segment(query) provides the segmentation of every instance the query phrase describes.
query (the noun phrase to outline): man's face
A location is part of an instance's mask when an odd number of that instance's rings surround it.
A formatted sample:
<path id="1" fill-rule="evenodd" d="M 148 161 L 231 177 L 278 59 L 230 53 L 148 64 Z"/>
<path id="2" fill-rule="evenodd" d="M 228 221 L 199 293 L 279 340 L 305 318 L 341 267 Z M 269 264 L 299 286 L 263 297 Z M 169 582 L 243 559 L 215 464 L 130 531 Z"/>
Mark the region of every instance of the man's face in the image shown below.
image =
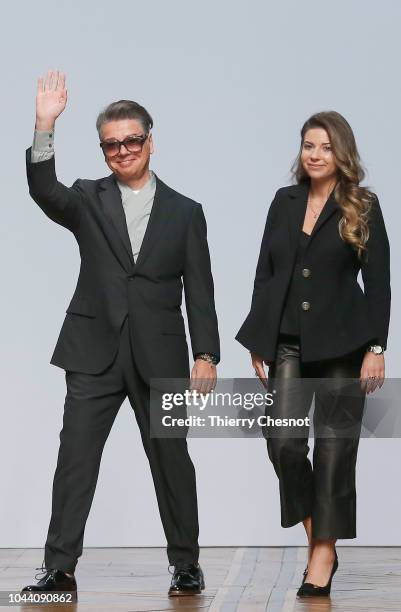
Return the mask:
<path id="1" fill-rule="evenodd" d="M 150 156 L 153 152 L 153 143 L 151 133 L 143 143 L 142 150 L 131 152 L 122 144 L 120 148 L 120 152 L 116 155 L 110 156 L 105 153 L 105 162 L 120 181 L 124 182 L 141 178 L 148 169 L 149 165 Z M 121 141 L 130 136 L 142 136 L 146 135 L 139 121 L 132 119 L 123 119 L 104 123 L 101 128 L 101 142 L 117 140 Z"/>

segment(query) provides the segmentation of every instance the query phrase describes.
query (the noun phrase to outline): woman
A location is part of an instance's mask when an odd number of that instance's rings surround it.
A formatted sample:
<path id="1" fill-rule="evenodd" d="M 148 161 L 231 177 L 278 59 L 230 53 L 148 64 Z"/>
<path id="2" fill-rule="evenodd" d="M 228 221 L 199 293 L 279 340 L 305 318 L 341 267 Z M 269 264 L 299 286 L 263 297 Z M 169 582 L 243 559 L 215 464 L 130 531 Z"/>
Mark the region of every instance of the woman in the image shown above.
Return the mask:
<path id="1" fill-rule="evenodd" d="M 312 467 L 308 457 L 308 428 L 287 430 L 269 427 L 265 432 L 269 456 L 279 479 L 282 527 L 288 527 L 303 521 L 309 544 L 308 564 L 298 596 L 328 595 L 338 562 L 335 546 L 337 538 L 356 538 L 355 498 L 355 466 L 365 394 L 382 385 L 384 378 L 384 352 L 387 340 L 390 310 L 389 244 L 377 196 L 359 184 L 364 176 L 352 129 L 340 114 L 332 111 L 317 113 L 308 119 L 301 130 L 301 148 L 293 169 L 297 184 L 278 190 L 268 212 L 256 273 L 251 310 L 235 339 L 251 351 L 252 364 L 257 376 L 267 385 L 264 363 L 269 366 L 269 385 L 273 383 L 279 390 L 274 406 L 274 416 L 307 416 L 313 393 L 306 385 L 292 387 L 289 380 L 312 378 L 337 382 L 348 378 L 356 380 L 361 393 L 344 394 L 344 385 L 339 384 L 337 394 L 315 389 L 315 441 Z M 353 420 L 352 435 L 326 435 L 337 428 L 330 421 L 334 416 L 338 427 L 348 427 Z M 361 269 L 364 292 L 356 280 Z"/>

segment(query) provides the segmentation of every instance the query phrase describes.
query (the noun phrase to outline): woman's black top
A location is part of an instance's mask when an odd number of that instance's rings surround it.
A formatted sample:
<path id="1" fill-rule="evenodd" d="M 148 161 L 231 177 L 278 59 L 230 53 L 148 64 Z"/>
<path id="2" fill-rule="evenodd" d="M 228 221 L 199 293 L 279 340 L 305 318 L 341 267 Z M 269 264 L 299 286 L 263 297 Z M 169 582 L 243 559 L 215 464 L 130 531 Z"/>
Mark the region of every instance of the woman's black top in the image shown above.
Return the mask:
<path id="1" fill-rule="evenodd" d="M 294 269 L 286 297 L 280 324 L 280 334 L 300 335 L 299 319 L 302 290 L 302 284 L 305 280 L 302 274 L 303 266 L 302 264 L 304 252 L 309 239 L 310 235 L 301 230 L 298 244 Z"/>

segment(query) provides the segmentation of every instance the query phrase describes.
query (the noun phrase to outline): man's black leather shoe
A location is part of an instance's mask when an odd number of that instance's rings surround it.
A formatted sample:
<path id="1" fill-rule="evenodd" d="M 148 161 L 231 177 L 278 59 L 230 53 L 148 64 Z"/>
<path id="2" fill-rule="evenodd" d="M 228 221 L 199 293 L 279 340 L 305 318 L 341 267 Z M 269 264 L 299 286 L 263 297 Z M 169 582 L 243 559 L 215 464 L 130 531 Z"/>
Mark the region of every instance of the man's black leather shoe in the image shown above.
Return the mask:
<path id="1" fill-rule="evenodd" d="M 202 570 L 198 564 L 181 564 L 175 566 L 170 588 L 168 592 L 168 596 L 180 596 L 200 594 L 205 587 L 204 578 Z"/>
<path id="2" fill-rule="evenodd" d="M 22 589 L 21 593 L 50 592 L 67 592 L 72 594 L 72 601 L 77 601 L 77 584 L 74 576 L 68 577 L 63 571 L 56 569 L 50 569 L 48 570 L 44 569 L 45 575 L 34 585 L 27 585 Z"/>

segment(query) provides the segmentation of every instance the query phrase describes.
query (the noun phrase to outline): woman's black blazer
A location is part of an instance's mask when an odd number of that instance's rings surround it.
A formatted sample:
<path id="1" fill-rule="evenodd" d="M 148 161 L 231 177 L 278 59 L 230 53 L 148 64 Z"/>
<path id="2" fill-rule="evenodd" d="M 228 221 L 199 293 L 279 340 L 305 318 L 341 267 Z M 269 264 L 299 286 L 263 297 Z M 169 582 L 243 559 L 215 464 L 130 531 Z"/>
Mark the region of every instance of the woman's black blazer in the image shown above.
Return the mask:
<path id="1" fill-rule="evenodd" d="M 332 193 L 319 216 L 306 247 L 301 274 L 302 296 L 300 300 L 300 332 L 302 361 L 314 361 L 341 356 L 371 342 L 386 347 L 390 314 L 390 267 L 389 244 L 380 205 L 376 195 L 371 209 L 369 224 L 370 234 L 367 244 L 367 253 L 361 261 L 351 246 L 340 238 L 338 227 L 341 210 Z M 255 278 L 251 309 L 236 337 L 241 344 L 267 361 L 274 361 L 281 317 L 294 266 L 297 246 L 306 211 L 309 182 L 278 189 L 268 212 Z M 356 280 L 361 269 L 364 291 Z"/>

